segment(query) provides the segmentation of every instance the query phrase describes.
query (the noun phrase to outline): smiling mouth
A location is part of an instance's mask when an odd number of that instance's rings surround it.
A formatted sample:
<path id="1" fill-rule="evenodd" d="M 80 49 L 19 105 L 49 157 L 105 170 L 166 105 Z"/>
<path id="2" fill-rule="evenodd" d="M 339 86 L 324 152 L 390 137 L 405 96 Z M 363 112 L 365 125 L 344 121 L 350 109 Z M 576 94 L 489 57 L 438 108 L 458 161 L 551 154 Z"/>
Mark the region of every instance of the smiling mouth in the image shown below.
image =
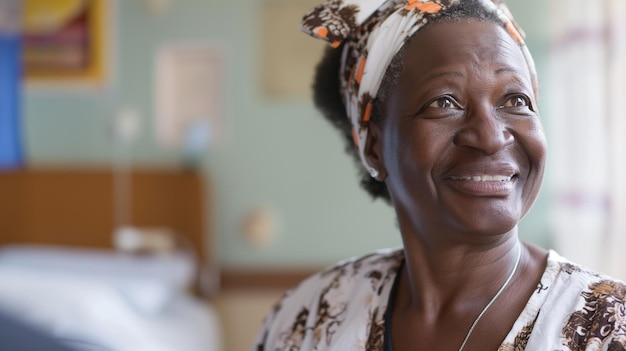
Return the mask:
<path id="1" fill-rule="evenodd" d="M 475 175 L 473 176 L 466 176 L 460 177 L 454 176 L 450 176 L 449 179 L 456 181 L 462 181 L 485 182 L 504 182 L 511 181 L 516 175 Z"/>

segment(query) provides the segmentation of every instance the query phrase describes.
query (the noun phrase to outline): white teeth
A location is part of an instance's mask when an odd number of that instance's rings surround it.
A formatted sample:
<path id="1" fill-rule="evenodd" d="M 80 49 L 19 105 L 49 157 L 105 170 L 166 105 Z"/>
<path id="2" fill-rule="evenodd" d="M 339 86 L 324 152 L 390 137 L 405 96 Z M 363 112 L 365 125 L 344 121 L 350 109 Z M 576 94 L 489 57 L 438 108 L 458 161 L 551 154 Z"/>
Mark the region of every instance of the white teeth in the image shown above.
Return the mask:
<path id="1" fill-rule="evenodd" d="M 494 175 L 476 175 L 478 176 L 464 177 L 453 177 L 451 178 L 455 180 L 470 181 L 484 182 L 493 181 L 510 181 L 512 178 L 512 176 Z"/>

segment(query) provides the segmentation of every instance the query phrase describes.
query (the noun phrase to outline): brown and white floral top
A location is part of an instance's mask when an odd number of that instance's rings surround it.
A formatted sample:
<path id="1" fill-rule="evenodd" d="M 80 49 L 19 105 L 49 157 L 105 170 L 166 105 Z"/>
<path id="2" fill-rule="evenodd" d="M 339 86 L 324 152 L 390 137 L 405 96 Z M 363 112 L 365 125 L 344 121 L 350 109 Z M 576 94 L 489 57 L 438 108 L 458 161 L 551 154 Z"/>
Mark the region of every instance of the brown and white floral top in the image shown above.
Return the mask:
<path id="1" fill-rule="evenodd" d="M 286 293 L 267 318 L 252 350 L 261 351 L 303 351 L 307 350 L 360 351 L 381 351 L 383 347 L 385 314 L 390 292 L 397 272 L 403 260 L 402 249 L 386 249 L 364 256 L 343 261 L 307 279 L 294 289 Z M 499 351 L 525 350 L 542 351 L 607 350 L 626 350 L 626 285 L 609 277 L 586 270 L 566 260 L 550 250 L 546 269 L 537 288 L 501 346 Z"/>

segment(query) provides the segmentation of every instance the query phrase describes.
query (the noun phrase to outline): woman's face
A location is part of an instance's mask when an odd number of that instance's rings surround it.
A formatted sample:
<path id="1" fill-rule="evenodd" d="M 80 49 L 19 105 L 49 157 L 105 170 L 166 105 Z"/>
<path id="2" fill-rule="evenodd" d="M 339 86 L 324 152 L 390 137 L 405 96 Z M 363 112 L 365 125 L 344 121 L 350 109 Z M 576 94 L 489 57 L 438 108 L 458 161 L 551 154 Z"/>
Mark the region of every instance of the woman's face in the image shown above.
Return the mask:
<path id="1" fill-rule="evenodd" d="M 448 233 L 490 235 L 506 233 L 516 226 L 529 209 L 540 190 L 546 155 L 546 142 L 539 116 L 528 66 L 519 47 L 504 29 L 493 23 L 473 20 L 435 24 L 419 31 L 404 50 L 404 68 L 382 104 L 383 120 L 373 127 L 371 145 L 373 164 L 382 167 L 386 176 L 385 181 L 401 222 L 407 220 L 419 230 L 443 229 Z"/>

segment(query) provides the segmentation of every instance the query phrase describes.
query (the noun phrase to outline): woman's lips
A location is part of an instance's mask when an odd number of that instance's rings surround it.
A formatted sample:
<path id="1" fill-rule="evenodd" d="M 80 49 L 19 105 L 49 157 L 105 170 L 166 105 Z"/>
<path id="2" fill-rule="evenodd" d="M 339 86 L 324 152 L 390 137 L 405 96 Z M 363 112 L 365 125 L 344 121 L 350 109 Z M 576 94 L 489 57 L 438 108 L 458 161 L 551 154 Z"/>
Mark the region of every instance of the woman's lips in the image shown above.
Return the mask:
<path id="1" fill-rule="evenodd" d="M 514 184 L 516 180 L 515 174 L 478 174 L 474 175 L 454 176 L 447 177 L 449 184 L 456 190 L 468 195 L 485 197 L 490 196 L 503 197 L 511 194 L 514 189 Z"/>
<path id="2" fill-rule="evenodd" d="M 475 175 L 473 176 L 466 176 L 460 177 L 452 176 L 449 178 L 453 180 L 466 181 L 477 181 L 481 182 L 496 181 L 509 181 L 512 179 L 513 175 Z"/>

